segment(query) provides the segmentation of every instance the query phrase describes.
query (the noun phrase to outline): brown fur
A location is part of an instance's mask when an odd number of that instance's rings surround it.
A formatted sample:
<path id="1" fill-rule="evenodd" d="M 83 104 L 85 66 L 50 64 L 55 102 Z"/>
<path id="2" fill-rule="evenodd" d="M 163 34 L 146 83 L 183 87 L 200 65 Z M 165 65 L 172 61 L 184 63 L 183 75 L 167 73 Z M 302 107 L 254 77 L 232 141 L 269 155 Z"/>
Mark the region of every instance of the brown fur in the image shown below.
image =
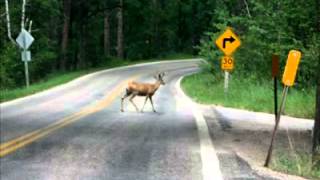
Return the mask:
<path id="1" fill-rule="evenodd" d="M 133 104 L 137 111 L 139 110 L 133 101 L 133 98 L 136 96 L 145 96 L 146 98 L 143 106 L 141 110 L 142 113 L 143 111 L 143 109 L 148 99 L 150 100 L 152 107 L 154 112 L 156 112 L 153 105 L 152 97 L 156 91 L 157 91 L 161 84 L 163 85 L 165 84 L 163 80 L 164 73 L 162 73 L 155 77 L 157 79 L 155 83 L 141 83 L 133 81 L 128 83 L 128 87 L 126 89 L 126 93 L 121 99 L 121 110 L 123 113 L 123 103 L 124 99 L 130 96 L 129 101 Z"/>

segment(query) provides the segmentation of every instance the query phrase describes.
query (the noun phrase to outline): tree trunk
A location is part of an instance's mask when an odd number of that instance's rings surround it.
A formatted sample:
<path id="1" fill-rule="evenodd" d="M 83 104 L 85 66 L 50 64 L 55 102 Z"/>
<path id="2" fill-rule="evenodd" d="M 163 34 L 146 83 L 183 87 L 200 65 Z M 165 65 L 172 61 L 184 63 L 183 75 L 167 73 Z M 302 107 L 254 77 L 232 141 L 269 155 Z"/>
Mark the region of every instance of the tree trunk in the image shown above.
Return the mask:
<path id="1" fill-rule="evenodd" d="M 85 24 L 82 20 L 80 23 L 79 21 L 79 42 L 78 46 L 79 50 L 77 56 L 77 62 L 76 67 L 77 69 L 81 69 L 85 68 L 87 64 L 86 61 L 86 56 L 87 38 L 87 34 L 86 29 L 87 29 Z"/>
<path id="2" fill-rule="evenodd" d="M 315 162 L 319 168 L 320 166 L 320 85 L 319 81 L 317 86 L 316 101 L 316 112 L 314 128 L 313 141 L 313 162 Z"/>
<path id="3" fill-rule="evenodd" d="M 71 4 L 71 0 L 64 0 L 63 4 L 64 10 L 63 15 L 64 13 L 64 22 L 62 34 L 62 39 L 61 50 L 62 56 L 60 62 L 60 68 L 61 70 L 65 70 L 66 68 L 66 55 L 68 42 L 69 34 L 70 18 Z"/>
<path id="4" fill-rule="evenodd" d="M 177 33 L 176 35 L 178 40 L 177 43 L 178 52 L 181 52 L 182 50 L 182 42 L 183 30 L 182 17 L 183 19 L 182 14 L 182 4 L 181 0 L 180 0 L 176 3 L 178 3 L 178 8 L 177 12 L 178 10 L 177 14 L 178 13 L 177 17 L 178 15 L 177 20 L 178 18 L 177 22 L 178 20 L 177 24 L 178 28 L 177 26 Z"/>
<path id="5" fill-rule="evenodd" d="M 160 43 L 159 28 L 159 17 L 158 12 L 159 14 L 159 8 L 157 0 L 152 0 L 151 7 L 152 11 L 153 9 L 152 20 L 152 25 L 151 23 L 153 33 L 152 38 L 152 43 L 151 41 L 152 46 L 152 50 L 151 55 L 154 55 L 154 52 L 159 52 L 161 49 Z"/>
<path id="6" fill-rule="evenodd" d="M 15 41 L 12 37 L 11 32 L 11 23 L 10 18 L 9 7 L 8 0 L 5 0 L 6 17 L 7 23 L 7 31 L 8 37 L 13 44 L 16 45 L 17 45 Z"/>
<path id="7" fill-rule="evenodd" d="M 318 74 L 317 82 L 316 99 L 316 108 L 315 113 L 316 111 L 314 127 L 313 142 L 313 162 L 316 163 L 316 167 L 320 167 L 320 74 Z M 320 3 L 318 0 L 314 0 L 316 1 L 316 19 L 317 32 L 319 32 L 320 34 L 320 12 L 318 11 L 317 10 L 320 10 L 320 6 L 319 8 Z M 318 62 L 318 69 L 320 69 L 320 62 Z M 319 56 L 318 58 L 320 58 Z"/>
<path id="8" fill-rule="evenodd" d="M 315 5 L 316 9 L 316 22 L 317 30 L 320 34 L 320 1 L 319 0 L 315 0 L 316 6 Z"/>
<path id="9" fill-rule="evenodd" d="M 117 38 L 117 56 L 118 58 L 122 59 L 124 58 L 123 41 L 124 41 L 123 38 L 124 38 L 123 35 L 123 0 L 120 0 L 119 5 L 118 17 L 118 21 Z"/>
<path id="10" fill-rule="evenodd" d="M 109 20 L 110 14 L 109 10 L 105 10 L 104 17 L 104 52 L 105 56 L 110 56 L 110 25 Z"/>
<path id="11" fill-rule="evenodd" d="M 25 29 L 25 10 L 26 0 L 23 0 L 22 4 L 22 8 L 21 23 L 21 30 L 24 29 Z"/>

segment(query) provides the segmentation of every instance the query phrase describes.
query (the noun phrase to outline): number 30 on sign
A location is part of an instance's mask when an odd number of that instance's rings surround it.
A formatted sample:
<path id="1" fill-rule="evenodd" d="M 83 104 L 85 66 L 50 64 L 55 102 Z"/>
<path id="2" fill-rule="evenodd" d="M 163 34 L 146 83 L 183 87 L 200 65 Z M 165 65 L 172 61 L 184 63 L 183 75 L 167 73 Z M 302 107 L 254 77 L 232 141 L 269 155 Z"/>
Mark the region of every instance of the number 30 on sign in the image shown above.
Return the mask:
<path id="1" fill-rule="evenodd" d="M 229 56 L 224 56 L 223 58 L 222 56 L 221 63 L 221 69 L 224 70 L 233 70 L 234 66 L 234 61 L 233 57 Z"/>

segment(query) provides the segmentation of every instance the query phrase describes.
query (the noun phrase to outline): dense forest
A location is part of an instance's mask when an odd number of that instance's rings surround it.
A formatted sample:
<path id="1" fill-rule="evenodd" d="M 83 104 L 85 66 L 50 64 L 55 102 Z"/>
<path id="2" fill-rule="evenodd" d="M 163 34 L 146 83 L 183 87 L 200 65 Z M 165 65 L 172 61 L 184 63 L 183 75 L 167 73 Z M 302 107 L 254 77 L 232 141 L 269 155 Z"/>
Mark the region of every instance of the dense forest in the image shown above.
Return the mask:
<path id="1" fill-rule="evenodd" d="M 194 47 L 198 45 L 202 34 L 207 31 L 212 17 L 212 10 L 215 6 L 214 1 L 193 1 L 125 0 L 112 0 L 106 1 L 88 0 L 28 0 L 26 7 L 26 28 L 28 28 L 31 19 L 32 25 L 31 33 L 35 40 L 31 47 L 32 59 L 30 66 L 32 81 L 36 81 L 51 72 L 80 69 L 97 66 L 111 58 L 121 59 L 125 58 L 135 60 L 161 57 L 178 52 L 182 52 L 190 54 L 198 52 Z M 24 77 L 23 64 L 20 59 L 20 50 L 11 42 L 7 35 L 4 1 L 1 1 L 1 47 L 1 88 L 7 88 L 24 85 L 22 80 Z M 11 22 L 11 33 L 14 40 L 20 32 L 22 1 L 9 0 L 9 10 Z"/>
<path id="2" fill-rule="evenodd" d="M 32 62 L 30 63 L 31 81 L 34 82 L 44 77 L 51 72 L 75 70 L 98 66 L 112 58 L 133 60 L 163 57 L 167 55 L 176 53 L 199 54 L 210 60 L 217 70 L 222 55 L 214 45 L 215 38 L 228 26 L 232 27 L 239 36 L 242 42 L 240 49 L 235 53 L 236 65 L 236 73 L 246 76 L 269 77 L 271 55 L 275 53 L 280 55 L 283 68 L 287 54 L 290 49 L 297 49 L 302 51 L 302 60 L 298 77 L 298 84 L 310 86 L 314 85 L 319 59 L 320 45 L 319 0 L 306 1 L 300 0 L 271 1 L 245 0 L 179 0 L 175 1 L 161 0 L 89 0 L 27 0 L 24 22 L 26 30 L 30 29 L 31 33 L 35 40 L 30 49 L 32 53 Z M 1 23 L 0 30 L 1 39 L 0 46 L 1 51 L 0 56 L 0 80 L 1 88 L 13 88 L 24 84 L 24 71 L 19 48 L 8 36 L 6 9 L 5 2 L 7 1 L 10 18 L 11 36 L 13 40 L 17 37 L 21 29 L 22 0 L 2 0 L 0 6 Z"/>

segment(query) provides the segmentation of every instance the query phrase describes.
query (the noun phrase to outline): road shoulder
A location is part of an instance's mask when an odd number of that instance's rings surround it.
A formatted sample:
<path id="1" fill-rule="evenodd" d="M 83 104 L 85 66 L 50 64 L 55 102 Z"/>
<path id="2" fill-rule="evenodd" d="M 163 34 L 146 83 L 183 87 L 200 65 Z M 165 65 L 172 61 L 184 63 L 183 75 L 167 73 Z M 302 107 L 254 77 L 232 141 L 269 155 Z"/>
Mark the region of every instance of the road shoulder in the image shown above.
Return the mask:
<path id="1" fill-rule="evenodd" d="M 177 103 L 181 105 L 187 106 L 192 109 L 191 110 L 197 125 L 199 139 L 200 141 L 200 152 L 202 163 L 202 172 L 203 180 L 211 180 L 209 179 L 222 180 L 223 178 L 222 173 L 221 173 L 219 161 L 217 156 L 208 131 L 208 127 L 204 118 L 202 115 L 201 111 L 198 110 L 198 106 L 189 99 L 184 93 L 180 87 L 181 78 L 180 77 L 176 84 L 177 93 L 176 100 L 177 98 Z"/>
<path id="2" fill-rule="evenodd" d="M 193 102 L 194 106 L 198 109 L 200 114 L 204 117 L 206 125 L 208 128 L 211 139 L 214 145 L 217 156 L 220 162 L 220 168 L 224 179 L 232 179 L 236 178 L 245 179 L 288 179 L 299 180 L 304 178 L 290 175 L 274 171 L 263 167 L 263 164 L 269 142 L 272 129 L 274 122 L 274 115 L 265 113 L 259 113 L 210 105 L 201 105 Z M 287 137 L 287 128 L 293 137 L 300 138 L 299 142 L 309 141 L 313 122 L 306 119 L 300 119 L 284 116 L 280 125 L 280 131 L 278 144 L 285 142 Z M 288 146 L 288 142 L 278 146 L 280 151 L 281 150 Z M 297 144 L 297 148 L 307 148 L 305 143 Z M 178 81 L 177 89 L 183 92 L 180 86 L 180 81 Z"/>

